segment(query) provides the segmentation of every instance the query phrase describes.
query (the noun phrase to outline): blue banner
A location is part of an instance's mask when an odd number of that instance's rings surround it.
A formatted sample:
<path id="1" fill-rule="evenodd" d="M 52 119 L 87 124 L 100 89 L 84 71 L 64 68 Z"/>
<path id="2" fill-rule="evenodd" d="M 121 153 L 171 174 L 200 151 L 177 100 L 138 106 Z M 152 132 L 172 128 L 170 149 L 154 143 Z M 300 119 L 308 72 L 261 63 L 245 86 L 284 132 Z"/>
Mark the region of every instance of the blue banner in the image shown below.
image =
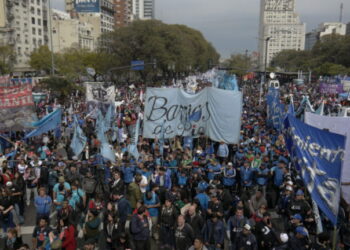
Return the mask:
<path id="1" fill-rule="evenodd" d="M 341 166 L 345 150 L 345 137 L 340 135 L 323 130 L 308 125 L 289 114 L 284 121 L 285 129 L 285 138 L 288 150 L 297 169 L 301 172 L 301 176 L 312 198 L 323 212 L 334 225 L 337 223 L 337 217 L 339 204 L 340 194 Z"/>
<path id="2" fill-rule="evenodd" d="M 36 123 L 38 127 L 25 136 L 25 138 L 29 138 L 31 137 L 38 136 L 51 130 L 55 130 L 61 123 L 62 110 L 60 109 L 58 109 L 46 116 L 38 122 Z"/>
<path id="3" fill-rule="evenodd" d="M 144 61 L 131 61 L 131 69 L 137 71 L 144 70 Z"/>
<path id="4" fill-rule="evenodd" d="M 76 12 L 100 12 L 100 1 L 98 0 L 74 0 L 74 5 Z"/>
<path id="5" fill-rule="evenodd" d="M 268 93 L 267 96 L 267 124 L 272 127 L 273 127 L 278 130 L 282 129 L 283 122 L 285 115 L 285 108 L 284 104 L 280 103 L 280 96 L 279 89 L 271 88 L 270 88 Z"/>

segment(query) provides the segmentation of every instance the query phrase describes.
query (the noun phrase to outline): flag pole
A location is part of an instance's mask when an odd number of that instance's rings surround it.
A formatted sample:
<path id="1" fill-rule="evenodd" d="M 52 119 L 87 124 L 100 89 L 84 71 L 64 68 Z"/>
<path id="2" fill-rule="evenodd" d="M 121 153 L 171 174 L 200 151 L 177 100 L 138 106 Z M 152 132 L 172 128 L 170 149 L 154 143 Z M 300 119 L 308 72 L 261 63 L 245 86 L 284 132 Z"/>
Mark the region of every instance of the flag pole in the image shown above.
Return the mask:
<path id="1" fill-rule="evenodd" d="M 333 235 L 332 246 L 332 250 L 336 250 L 336 246 L 337 236 L 337 227 L 335 224 L 333 231 Z"/>

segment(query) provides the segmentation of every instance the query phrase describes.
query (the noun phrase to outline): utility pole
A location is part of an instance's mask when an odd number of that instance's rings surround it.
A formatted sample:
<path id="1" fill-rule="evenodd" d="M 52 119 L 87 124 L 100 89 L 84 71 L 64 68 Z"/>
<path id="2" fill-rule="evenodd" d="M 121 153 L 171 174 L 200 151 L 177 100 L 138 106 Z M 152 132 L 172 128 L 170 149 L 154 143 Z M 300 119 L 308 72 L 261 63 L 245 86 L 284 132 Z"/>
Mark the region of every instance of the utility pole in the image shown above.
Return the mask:
<path id="1" fill-rule="evenodd" d="M 339 22 L 342 23 L 343 11 L 343 3 L 341 3 L 340 6 L 340 11 Z"/>
<path id="2" fill-rule="evenodd" d="M 49 27 L 50 37 L 51 53 L 51 76 L 53 76 L 55 74 L 54 69 L 54 52 L 53 43 L 52 26 L 52 15 L 51 0 L 48 1 L 49 7 L 48 17 L 49 19 Z"/>
<path id="3" fill-rule="evenodd" d="M 260 85 L 259 98 L 259 105 L 261 105 L 262 101 L 263 87 L 263 83 L 265 83 L 267 78 L 266 74 L 267 68 L 267 58 L 268 52 L 267 54 L 268 47 L 268 43 L 271 38 L 272 37 L 267 37 L 265 40 L 265 55 L 264 70 L 264 74 L 262 78 L 261 79 Z"/>

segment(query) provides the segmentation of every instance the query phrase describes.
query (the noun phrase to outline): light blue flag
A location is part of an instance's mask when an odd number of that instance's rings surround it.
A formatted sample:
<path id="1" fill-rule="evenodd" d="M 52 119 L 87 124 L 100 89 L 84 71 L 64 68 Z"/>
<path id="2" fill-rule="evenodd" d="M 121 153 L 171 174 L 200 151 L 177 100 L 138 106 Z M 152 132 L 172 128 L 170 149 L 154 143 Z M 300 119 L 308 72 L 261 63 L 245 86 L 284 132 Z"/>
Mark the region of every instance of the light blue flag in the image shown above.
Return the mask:
<path id="1" fill-rule="evenodd" d="M 55 111 L 48 114 L 38 121 L 32 123 L 31 125 L 34 127 L 38 127 L 44 124 L 47 120 L 51 119 L 51 117 L 55 116 L 57 113 L 59 109 L 55 110 Z"/>
<path id="2" fill-rule="evenodd" d="M 46 121 L 38 123 L 41 125 L 34 130 L 25 136 L 25 139 L 36 136 L 38 136 L 51 130 L 55 130 L 57 127 L 61 125 L 62 110 L 60 109 L 58 109 L 53 112 L 49 114 L 51 116 L 48 118 L 44 117 L 45 120 Z"/>
<path id="3" fill-rule="evenodd" d="M 315 114 L 322 115 L 324 114 L 324 102 L 323 100 L 321 104 L 315 112 Z"/>
<path id="4" fill-rule="evenodd" d="M 115 109 L 113 104 L 111 103 L 109 106 L 104 119 L 105 125 L 105 129 L 108 130 L 111 128 L 111 122 L 114 121 L 115 117 L 115 113 L 114 111 Z"/>
<path id="5" fill-rule="evenodd" d="M 96 136 L 97 134 L 97 138 L 103 145 L 103 143 L 107 143 L 107 139 L 105 135 L 106 130 L 105 125 L 104 119 L 101 111 L 102 110 L 98 110 L 95 128 Z"/>
<path id="6" fill-rule="evenodd" d="M 101 146 L 101 155 L 106 159 L 112 162 L 113 163 L 117 162 L 116 161 L 115 156 L 116 158 L 114 150 L 112 149 L 108 143 L 102 143 Z"/>
<path id="7" fill-rule="evenodd" d="M 71 142 L 70 146 L 75 155 L 75 156 L 79 156 L 80 154 L 84 149 L 87 142 L 87 139 L 79 125 L 78 121 L 77 120 L 75 116 L 74 118 L 74 133 L 73 138 Z"/>
<path id="8" fill-rule="evenodd" d="M 139 157 L 139 153 L 137 147 L 139 134 L 140 126 L 140 119 L 139 116 L 136 124 L 134 137 L 131 143 L 131 144 L 128 145 L 128 151 L 137 161 Z"/>

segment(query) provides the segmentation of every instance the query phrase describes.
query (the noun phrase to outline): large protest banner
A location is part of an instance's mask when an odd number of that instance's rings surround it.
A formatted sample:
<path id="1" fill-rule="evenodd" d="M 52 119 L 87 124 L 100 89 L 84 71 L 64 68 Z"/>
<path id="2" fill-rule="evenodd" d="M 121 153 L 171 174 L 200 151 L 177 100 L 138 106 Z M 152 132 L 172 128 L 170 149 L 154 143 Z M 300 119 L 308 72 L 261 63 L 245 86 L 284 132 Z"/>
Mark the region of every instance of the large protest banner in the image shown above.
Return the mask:
<path id="1" fill-rule="evenodd" d="M 11 79 L 2 77 L 0 85 L 0 130 L 8 130 L 15 131 L 22 130 L 26 128 L 31 127 L 32 122 L 38 119 L 34 111 L 34 105 L 32 93 L 32 87 L 30 78 L 17 79 Z"/>
<path id="2" fill-rule="evenodd" d="M 96 108 L 101 109 L 104 114 L 107 110 L 110 103 L 114 103 L 116 95 L 115 90 L 115 86 L 113 85 L 109 86 L 104 83 L 100 82 L 87 82 L 85 83 L 86 91 L 86 100 L 88 107 L 88 111 L 90 112 Z"/>
<path id="3" fill-rule="evenodd" d="M 242 94 L 238 91 L 228 91 L 211 87 L 204 89 L 196 94 L 187 94 L 184 90 L 177 88 L 147 88 L 146 94 L 143 136 L 146 138 L 160 138 L 162 129 L 164 126 L 164 138 L 172 138 L 178 135 L 183 136 L 190 136 L 197 137 L 201 132 L 205 134 L 215 141 L 222 141 L 232 144 L 239 142 L 241 120 L 242 100 Z"/>
<path id="4" fill-rule="evenodd" d="M 285 115 L 285 110 L 284 112 L 285 106 L 280 102 L 280 98 L 279 89 L 271 88 L 270 88 L 267 95 L 267 124 L 272 127 L 273 127 L 278 130 L 282 129 L 283 122 Z"/>
<path id="5" fill-rule="evenodd" d="M 319 87 L 320 93 L 325 94 L 334 94 L 343 93 L 344 91 L 343 85 L 341 84 L 334 84 L 320 83 Z"/>
<path id="6" fill-rule="evenodd" d="M 341 135 L 333 133 L 313 127 L 304 123 L 289 114 L 284 121 L 285 129 L 285 137 L 288 150 L 291 155 L 293 161 L 301 173 L 301 176 L 312 198 L 323 212 L 335 226 L 337 222 L 337 218 L 340 196 L 340 188 L 342 161 L 345 152 L 345 137 Z"/>
<path id="7" fill-rule="evenodd" d="M 345 148 L 345 153 L 343 161 L 342 176 L 342 191 L 344 199 L 350 204 L 350 137 L 349 139 L 350 133 L 350 117 L 333 117 L 325 116 L 314 114 L 310 112 L 305 112 L 305 123 L 320 129 L 326 129 L 331 132 L 347 136 Z"/>

